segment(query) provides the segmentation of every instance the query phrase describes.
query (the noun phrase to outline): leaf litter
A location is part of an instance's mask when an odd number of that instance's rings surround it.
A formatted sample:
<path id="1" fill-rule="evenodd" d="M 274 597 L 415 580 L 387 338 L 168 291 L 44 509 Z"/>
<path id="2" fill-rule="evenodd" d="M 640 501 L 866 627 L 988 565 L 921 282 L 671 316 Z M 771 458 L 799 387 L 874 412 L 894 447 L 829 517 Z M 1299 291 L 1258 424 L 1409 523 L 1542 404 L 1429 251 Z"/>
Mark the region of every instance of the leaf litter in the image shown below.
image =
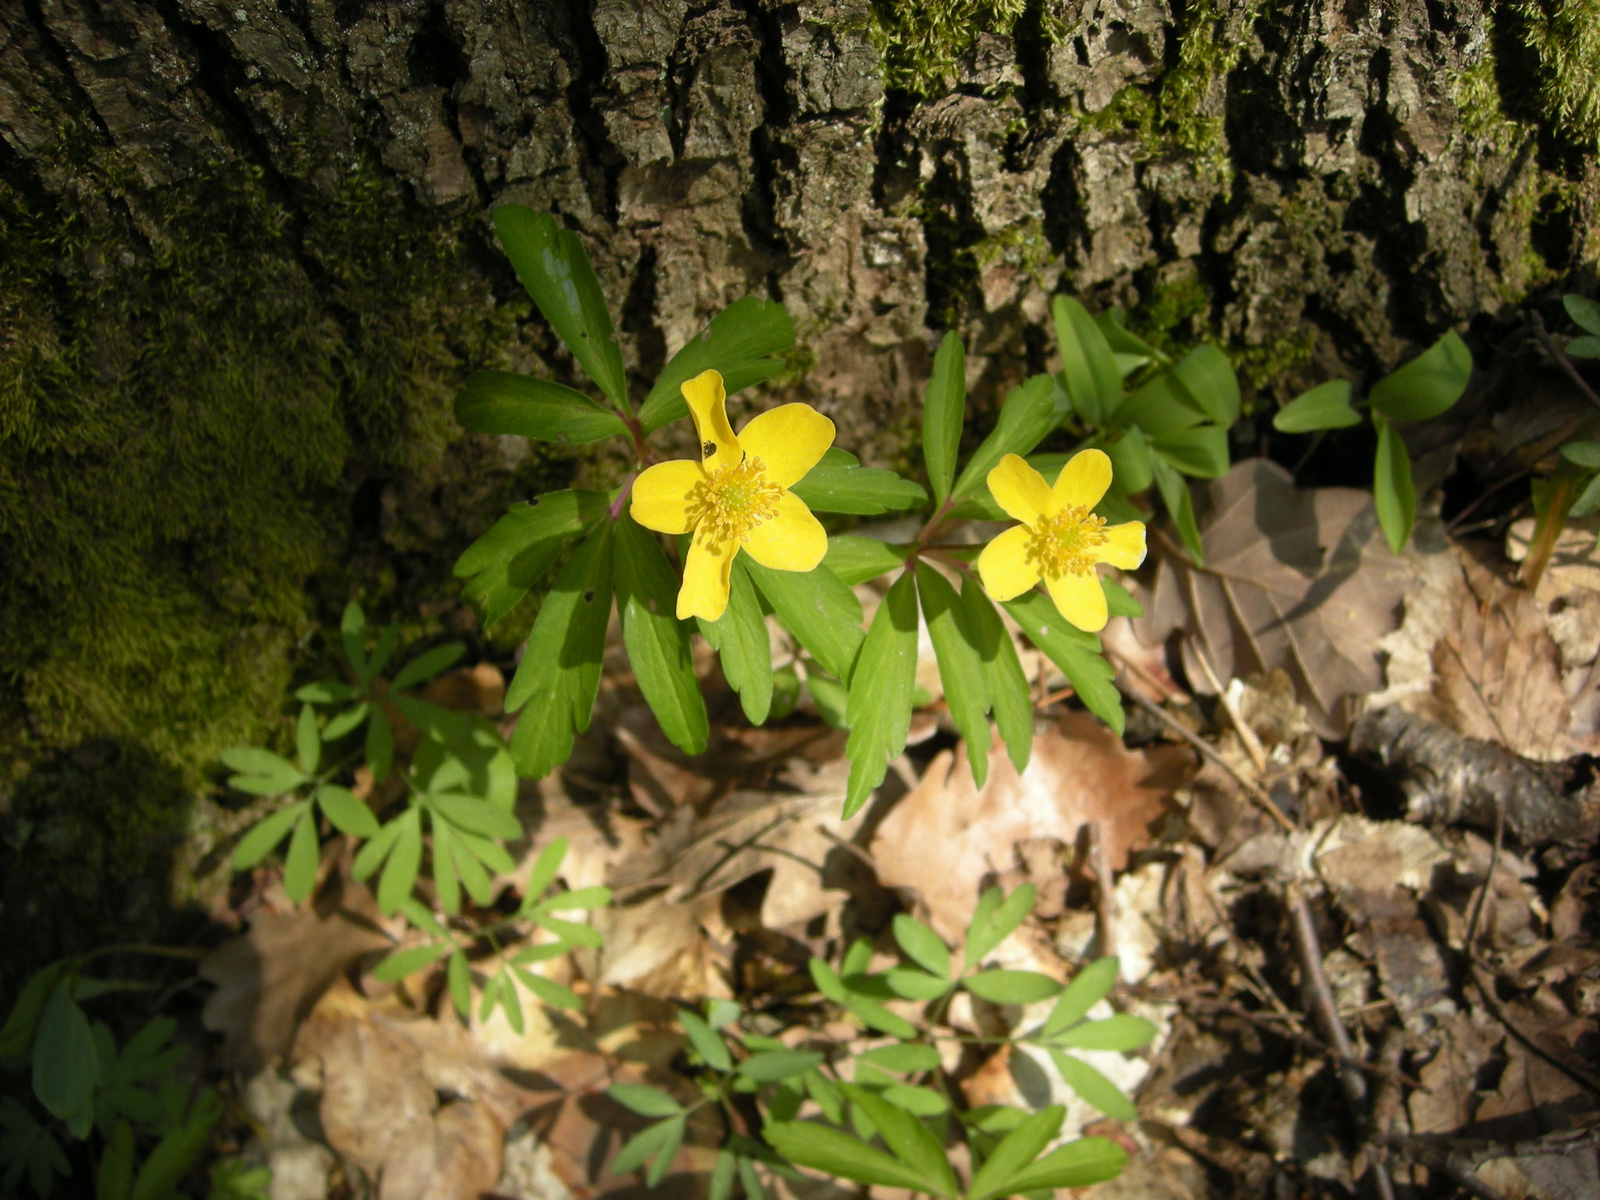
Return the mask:
<path id="1" fill-rule="evenodd" d="M 1020 775 L 997 747 L 980 789 L 948 722 L 923 638 L 918 668 L 933 698 L 914 743 L 862 814 L 842 821 L 843 735 L 804 712 L 752 730 L 702 655 L 712 727 L 709 753 L 686 759 L 661 736 L 613 654 L 594 723 L 565 771 L 522 787 L 517 809 L 531 835 L 496 890 L 514 902 L 541 847 L 567 837 L 566 885 L 613 887 L 618 903 L 593 915 L 606 945 L 549 967 L 586 1005 L 578 1015 L 527 1006 L 523 1024 L 455 1016 L 439 968 L 388 986 L 370 973 L 397 936 L 341 860 L 326 861 L 315 904 L 295 913 L 266 885 L 248 913 L 250 931 L 211 956 L 208 1024 L 222 1032 L 282 1200 L 313 1195 L 579 1197 L 644 1193 L 604 1165 L 641 1120 L 606 1098 L 607 1085 L 640 1081 L 692 1100 L 675 1007 L 731 997 L 766 1031 L 795 1040 L 814 1022 L 856 1052 L 876 1043 L 820 1010 L 805 962 L 866 936 L 878 967 L 894 961 L 890 918 L 909 911 L 957 945 L 984 886 L 1036 888 L 1031 916 L 984 961 L 1065 980 L 1104 952 L 1122 960 L 1115 1007 L 1155 1019 L 1164 1036 L 1145 1053 L 1095 1052 L 1094 1064 L 1138 1099 L 1139 1122 L 1111 1122 L 1080 1103 L 1049 1060 L 1022 1047 L 944 1055 L 944 1072 L 965 1104 L 1070 1102 L 1069 1131 L 1110 1135 L 1133 1155 L 1125 1175 L 1094 1194 L 1122 1198 L 1403 1195 L 1562 1199 L 1600 1195 L 1600 876 L 1600 793 L 1592 760 L 1600 600 L 1592 532 L 1564 539 L 1532 595 L 1487 546 L 1462 547 L 1425 519 L 1403 559 L 1387 554 L 1364 492 L 1295 488 L 1280 467 L 1253 461 L 1213 484 L 1204 521 L 1206 567 L 1164 554 L 1142 617 L 1111 639 L 1133 707 L 1125 742 L 1075 710 L 1046 663 L 1022 648 L 1040 700 L 1032 762 Z M 674 1196 L 704 1196 L 719 1128 L 689 1136 L 662 1187 Z M 1033 1014 L 961 995 L 949 1018 L 987 1037 L 1023 1029 Z M 494 678 L 482 672 L 439 700 L 497 716 Z M 858 1193 L 815 1181 L 778 1189 L 796 1200 Z M 473 1012 L 494 957 L 473 960 Z"/>

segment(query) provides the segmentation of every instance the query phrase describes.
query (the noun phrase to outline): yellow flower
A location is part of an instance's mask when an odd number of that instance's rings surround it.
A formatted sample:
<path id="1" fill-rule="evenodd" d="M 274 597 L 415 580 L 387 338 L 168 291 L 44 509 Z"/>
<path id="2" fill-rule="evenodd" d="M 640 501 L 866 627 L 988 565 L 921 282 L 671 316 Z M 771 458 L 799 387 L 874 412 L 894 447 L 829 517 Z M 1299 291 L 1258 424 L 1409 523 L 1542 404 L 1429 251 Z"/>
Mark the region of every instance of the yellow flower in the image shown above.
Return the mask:
<path id="1" fill-rule="evenodd" d="M 1008 453 L 988 475 L 988 485 L 997 503 L 1022 525 L 1006 531 L 984 548 L 977 565 L 984 589 L 996 602 L 1013 599 L 1043 579 L 1056 608 L 1068 622 L 1087 632 L 1099 632 L 1107 622 L 1107 603 L 1094 568 L 1102 562 L 1124 570 L 1139 567 L 1146 555 L 1145 525 L 1135 520 L 1107 528 L 1104 519 L 1091 514 L 1112 482 L 1112 465 L 1106 453 L 1090 448 L 1075 455 L 1062 470 L 1053 488 L 1021 457 Z"/>
<path id="2" fill-rule="evenodd" d="M 736 436 L 727 421 L 724 382 L 718 371 L 708 370 L 681 386 L 701 443 L 702 461 L 678 460 L 656 464 L 640 474 L 632 486 L 631 515 L 641 526 L 667 534 L 693 533 L 676 608 L 677 616 L 718 620 L 727 606 L 732 563 L 741 548 L 765 568 L 793 571 L 813 570 L 827 553 L 827 534 L 805 504 L 789 490 L 821 459 L 835 437 L 834 423 L 804 403 L 785 404 L 754 417 Z"/>

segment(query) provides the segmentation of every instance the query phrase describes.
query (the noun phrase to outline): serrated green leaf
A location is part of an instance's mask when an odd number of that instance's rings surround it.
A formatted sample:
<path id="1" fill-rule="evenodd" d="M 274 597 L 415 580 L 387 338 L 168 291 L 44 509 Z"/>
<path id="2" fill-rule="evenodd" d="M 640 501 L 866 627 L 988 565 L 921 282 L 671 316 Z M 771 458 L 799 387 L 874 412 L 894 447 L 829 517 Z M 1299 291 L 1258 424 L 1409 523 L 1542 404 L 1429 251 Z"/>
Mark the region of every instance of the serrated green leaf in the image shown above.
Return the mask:
<path id="1" fill-rule="evenodd" d="M 794 345 L 793 321 L 780 303 L 749 296 L 729 306 L 713 318 L 708 328 L 678 350 L 663 369 L 638 415 L 645 434 L 688 415 L 680 385 L 711 368 L 722 374 L 726 394 L 731 395 L 782 371 L 784 363 L 773 356 L 788 350 Z"/>
<path id="2" fill-rule="evenodd" d="M 1369 394 L 1368 401 L 1374 411 L 1392 420 L 1415 421 L 1429 419 L 1446 411 L 1460 398 L 1470 379 L 1473 365 L 1470 352 L 1455 331 L 1449 331 L 1429 349 L 1378 381 Z"/>
<path id="3" fill-rule="evenodd" d="M 584 248 L 576 235 L 559 227 L 555 217 L 516 205 L 503 205 L 493 211 L 493 223 L 508 258 L 541 313 L 591 379 L 620 411 L 631 412 L 622 357 L 604 297 Z"/>
<path id="4" fill-rule="evenodd" d="M 946 704 L 952 720 L 965 742 L 967 756 L 976 785 L 981 788 L 987 776 L 991 731 L 987 716 L 991 703 L 988 691 L 988 678 L 958 594 L 940 573 L 921 561 L 916 568 L 918 595 L 940 672 Z"/>
<path id="5" fill-rule="evenodd" d="M 1090 1009 L 1108 994 L 1117 981 L 1119 969 L 1119 959 L 1115 956 L 1105 956 L 1086 966 L 1074 976 L 1052 1010 L 1041 1029 L 1041 1036 L 1050 1037 L 1083 1019 Z"/>
<path id="6" fill-rule="evenodd" d="M 642 1084 L 617 1084 L 607 1087 L 606 1092 L 609 1097 L 630 1110 L 643 1116 L 656 1118 L 673 1116 L 683 1111 L 682 1105 L 668 1093 L 653 1086 Z"/>
<path id="7" fill-rule="evenodd" d="M 1052 1037 L 1052 1043 L 1060 1047 L 1093 1050 L 1131 1051 L 1147 1044 L 1157 1035 L 1157 1027 L 1146 1019 L 1127 1014 L 1116 1014 L 1105 1019 L 1080 1023 Z"/>
<path id="8" fill-rule="evenodd" d="M 876 515 L 916 507 L 926 502 L 927 495 L 920 485 L 889 470 L 828 462 L 825 455 L 824 461 L 815 466 L 789 490 L 814 511 L 860 515 Z"/>
<path id="9" fill-rule="evenodd" d="M 1388 420 L 1374 413 L 1373 420 L 1378 432 L 1378 443 L 1374 466 L 1374 501 L 1380 525 L 1393 554 L 1401 553 L 1410 535 L 1415 518 L 1416 501 L 1409 455 L 1403 441 Z"/>
<path id="10" fill-rule="evenodd" d="M 1055 1046 L 1048 1046 L 1047 1050 L 1058 1072 L 1065 1083 L 1086 1102 L 1114 1120 L 1129 1122 L 1138 1120 L 1138 1109 L 1124 1093 L 1102 1073 L 1081 1060 L 1066 1054 Z"/>
<path id="11" fill-rule="evenodd" d="M 243 836 L 235 849 L 232 861 L 234 869 L 243 870 L 255 865 L 276 847 L 289 832 L 305 807 L 305 801 L 299 801 L 262 819 Z"/>
<path id="12" fill-rule="evenodd" d="M 506 711 L 523 710 L 512 738 L 511 751 L 521 775 L 532 778 L 543 777 L 569 757 L 576 734 L 587 730 L 600 681 L 605 633 L 611 610 L 612 588 L 610 540 L 614 522 L 604 522 L 579 548 L 561 573 L 538 614 L 505 701 Z"/>
<path id="13" fill-rule="evenodd" d="M 1055 1150 L 1013 1175 L 1008 1184 L 1008 1190 L 1023 1193 L 1036 1190 L 1084 1187 L 1118 1177 L 1127 1161 L 1127 1154 L 1121 1147 L 1103 1136 L 1079 1139 Z"/>
<path id="14" fill-rule="evenodd" d="M 988 888 L 982 896 L 969 925 L 963 959 L 963 971 L 980 962 L 1017 928 L 1031 911 L 1037 894 L 1033 884 L 1023 884 L 1009 895 L 1004 895 L 998 887 Z"/>
<path id="15" fill-rule="evenodd" d="M 330 784 L 323 784 L 317 789 L 316 800 L 323 813 L 332 825 L 341 832 L 357 838 L 370 838 L 378 832 L 379 824 L 371 809 L 346 788 Z"/>
<path id="16" fill-rule="evenodd" d="M 691 1044 L 707 1064 L 716 1070 L 729 1071 L 733 1066 L 731 1055 L 723 1039 L 698 1015 L 687 1010 L 680 1009 L 678 1014 L 679 1020 Z"/>
<path id="17" fill-rule="evenodd" d="M 1008 453 L 1026 455 L 1058 424 L 1068 411 L 1067 393 L 1052 375 L 1036 375 L 1012 390 L 1003 404 L 994 429 L 979 446 L 959 476 L 951 494 L 960 498 L 986 485 L 988 473 Z"/>
<path id="18" fill-rule="evenodd" d="M 1115 670 L 1103 655 L 1098 638 L 1071 625 L 1045 594 L 1034 590 L 1004 604 L 1025 634 L 1063 672 L 1084 704 L 1120 736 L 1124 729 L 1125 718 L 1119 693 L 1114 684 Z"/>
<path id="19" fill-rule="evenodd" d="M 1059 294 L 1052 302 L 1052 316 L 1058 346 L 1062 360 L 1062 373 L 1072 409 L 1090 426 L 1099 427 L 1118 409 L 1122 398 L 1121 373 L 1103 332 L 1080 303 L 1071 297 Z"/>
<path id="20" fill-rule="evenodd" d="M 1229 455 L 1226 429 L 1215 425 L 1204 424 L 1150 438 L 1150 445 L 1153 453 L 1185 475 L 1202 478 L 1218 478 L 1227 473 L 1229 466 Z"/>
<path id="21" fill-rule="evenodd" d="M 942 504 L 949 494 L 953 480 L 966 407 L 965 350 L 959 335 L 953 330 L 947 332 L 935 356 L 925 396 L 921 441 L 935 504 Z"/>
<path id="22" fill-rule="evenodd" d="M 454 950 L 453 943 L 439 942 L 410 948 L 392 953 L 378 963 L 372 970 L 373 977 L 382 982 L 396 982 L 436 962 Z"/>
<path id="23" fill-rule="evenodd" d="M 850 770 L 843 816 L 846 820 L 860 810 L 886 773 L 889 762 L 903 750 L 909 731 L 915 675 L 918 623 L 915 584 L 909 571 L 896 580 L 879 606 L 860 652 L 859 663 L 848 693 L 846 719 L 850 732 L 846 747 Z"/>
<path id="24" fill-rule="evenodd" d="M 709 734 L 709 722 L 693 660 L 689 625 L 675 616 L 679 579 L 656 537 L 625 514 L 615 522 L 613 568 L 625 647 L 639 687 L 667 738 L 688 755 L 703 754 Z"/>
<path id="25" fill-rule="evenodd" d="M 296 904 L 302 903 L 309 897 L 314 886 L 319 860 L 319 846 L 315 822 L 309 805 L 302 805 L 300 815 L 295 825 L 285 859 L 284 884 L 286 894 Z"/>
<path id="26" fill-rule="evenodd" d="M 1351 387 L 1349 381 L 1335 379 L 1309 389 L 1284 406 L 1273 417 L 1273 427 L 1280 432 L 1294 434 L 1349 427 L 1359 424 L 1362 416 L 1350 405 Z"/>
<path id="27" fill-rule="evenodd" d="M 742 554 L 735 559 L 734 571 L 744 570 L 788 631 L 827 672 L 847 682 L 864 636 L 860 628 L 862 609 L 853 591 L 823 565 L 809 572 L 776 571 L 762 566 Z"/>
<path id="28" fill-rule="evenodd" d="M 746 718 L 754 725 L 763 725 L 771 712 L 774 680 L 769 633 L 753 583 L 737 565 L 730 575 L 729 603 L 722 617 L 714 623 L 696 617 L 697 626 L 708 643 L 718 652 L 724 675 L 739 696 Z"/>
<path id="29" fill-rule="evenodd" d="M 916 1192 L 930 1190 L 921 1173 L 883 1152 L 838 1129 L 805 1122 L 780 1122 L 766 1125 L 762 1136 L 780 1154 L 794 1163 L 863 1184 L 906 1188 Z"/>
<path id="30" fill-rule="evenodd" d="M 1033 735 L 1033 717 L 1031 692 L 1014 645 L 992 601 L 984 592 L 975 575 L 969 575 L 963 582 L 960 599 L 966 626 L 983 669 L 987 696 L 992 706 L 995 725 L 1006 745 L 1009 758 L 1019 774 L 1025 769 L 1030 758 Z"/>
<path id="31" fill-rule="evenodd" d="M 433 647 L 412 659 L 396 674 L 390 685 L 390 692 L 400 692 L 432 679 L 460 659 L 466 648 L 461 642 L 449 642 Z"/>
<path id="32" fill-rule="evenodd" d="M 1010 1185 L 1014 1177 L 1031 1164 L 1044 1148 L 1058 1135 L 1065 1118 L 1066 1109 L 1059 1105 L 1051 1105 L 1024 1117 L 1004 1136 L 974 1173 L 968 1189 L 968 1200 L 991 1200 L 995 1197 L 1013 1194 L 1017 1189 Z"/>
<path id="33" fill-rule="evenodd" d="M 291 763 L 270 751 L 255 747 L 239 747 L 223 751 L 219 757 L 224 764 L 239 774 L 230 781 L 230 786 L 260 794 L 279 794 L 290 791 L 306 780 L 305 774 Z M 259 779 L 268 790 L 240 787 L 239 778 Z"/>
<path id="34" fill-rule="evenodd" d="M 391 849 L 386 858 L 377 893 L 380 910 L 386 915 L 392 914 L 409 895 L 417 877 L 422 857 L 422 842 L 420 824 L 420 809 L 413 807 L 396 820 L 398 830 Z"/>
<path id="35" fill-rule="evenodd" d="M 482 370 L 470 376 L 453 409 L 460 426 L 483 434 L 510 435 L 563 444 L 585 444 L 615 435 L 627 436 L 628 428 L 618 415 L 579 391 L 545 379 L 498 370 Z"/>
<path id="36" fill-rule="evenodd" d="M 900 948 L 911 960 L 924 968 L 931 974 L 942 978 L 949 976 L 950 960 L 948 949 L 942 939 L 931 928 L 903 912 L 893 918 L 892 927 L 893 935 Z"/>
<path id="37" fill-rule="evenodd" d="M 846 584 L 852 586 L 869 581 L 903 566 L 909 556 L 911 547 L 891 545 L 875 538 L 856 535 L 835 535 L 830 538 L 824 564 Z"/>
<path id="38" fill-rule="evenodd" d="M 462 594 L 481 614 L 486 628 L 499 623 L 543 578 L 569 538 L 605 513 L 608 501 L 603 493 L 568 489 L 546 494 L 529 503 L 515 505 L 459 557 L 452 570 L 456 577 L 469 580 Z"/>
<path id="39" fill-rule="evenodd" d="M 966 978 L 962 981 L 967 990 L 984 999 L 996 1004 L 1024 1004 L 1037 1002 L 1055 996 L 1062 986 L 1054 979 L 1040 973 L 1020 970 L 995 969 L 981 972 Z"/>

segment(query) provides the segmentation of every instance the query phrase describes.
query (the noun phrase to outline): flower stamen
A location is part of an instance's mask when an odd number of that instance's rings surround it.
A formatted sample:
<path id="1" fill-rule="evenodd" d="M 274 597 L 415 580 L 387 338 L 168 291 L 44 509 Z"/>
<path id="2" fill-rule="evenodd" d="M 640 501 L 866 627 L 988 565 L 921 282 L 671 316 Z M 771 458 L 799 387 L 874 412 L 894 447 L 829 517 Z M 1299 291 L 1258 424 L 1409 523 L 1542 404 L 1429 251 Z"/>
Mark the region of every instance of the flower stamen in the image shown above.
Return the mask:
<path id="1" fill-rule="evenodd" d="M 1042 518 L 1033 528 L 1024 556 L 1046 579 L 1057 580 L 1064 575 L 1092 575 L 1099 557 L 1093 552 L 1109 540 L 1104 530 L 1106 520 L 1081 507 L 1070 506 Z"/>
<path id="2" fill-rule="evenodd" d="M 784 491 L 781 485 L 767 480 L 764 466 L 759 458 L 747 455 L 741 462 L 719 469 L 707 479 L 696 484 L 689 497 L 689 510 L 696 538 L 708 547 L 717 547 L 731 540 L 743 542 L 751 529 L 778 515 L 778 503 Z"/>

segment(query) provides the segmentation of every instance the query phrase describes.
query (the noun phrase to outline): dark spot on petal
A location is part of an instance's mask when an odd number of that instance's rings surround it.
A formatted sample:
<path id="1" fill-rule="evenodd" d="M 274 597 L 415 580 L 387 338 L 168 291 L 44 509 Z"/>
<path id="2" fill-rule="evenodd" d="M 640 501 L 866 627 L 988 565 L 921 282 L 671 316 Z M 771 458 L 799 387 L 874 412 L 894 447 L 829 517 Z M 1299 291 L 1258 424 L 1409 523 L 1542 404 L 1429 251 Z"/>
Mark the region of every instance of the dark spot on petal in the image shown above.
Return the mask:
<path id="1" fill-rule="evenodd" d="M 713 441 L 707 440 L 702 443 L 702 450 L 703 456 L 708 457 L 712 456 L 716 451 L 716 447 Z"/>

